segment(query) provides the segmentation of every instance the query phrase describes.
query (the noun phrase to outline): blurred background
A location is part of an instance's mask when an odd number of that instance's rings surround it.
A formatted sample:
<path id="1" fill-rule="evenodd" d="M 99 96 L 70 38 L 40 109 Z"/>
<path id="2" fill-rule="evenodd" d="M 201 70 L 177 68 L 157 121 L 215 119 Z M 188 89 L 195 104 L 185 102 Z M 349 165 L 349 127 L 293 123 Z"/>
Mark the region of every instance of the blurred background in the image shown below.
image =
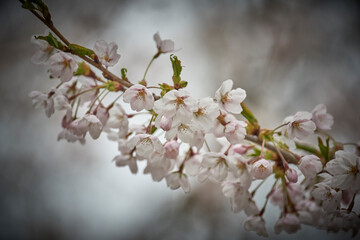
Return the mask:
<path id="1" fill-rule="evenodd" d="M 311 111 L 318 103 L 324 103 L 335 119 L 335 124 L 331 132 L 339 141 L 356 142 L 360 139 L 360 94 L 360 18 L 358 1 L 287 0 L 225 1 L 206 0 L 192 1 L 138 0 L 130 1 L 47 1 L 55 25 L 72 42 L 92 48 L 97 39 L 118 43 L 121 60 L 111 71 L 119 74 L 122 67 L 127 67 L 129 79 L 134 82 L 140 80 L 147 64 L 156 51 L 153 34 L 158 31 L 163 39 L 175 40 L 176 54 L 184 66 L 182 78 L 189 82 L 189 90 L 197 97 L 212 96 L 223 81 L 229 78 L 233 79 L 236 86 L 246 90 L 248 96 L 246 101 L 260 121 L 262 127 L 274 128 L 287 116 L 300 110 Z M 165 181 L 154 183 L 149 175 L 132 175 L 128 168 L 116 168 L 111 161 L 117 153 L 117 146 L 103 135 L 96 142 L 88 139 L 85 146 L 56 141 L 62 115 L 57 113 L 49 120 L 41 109 L 33 109 L 28 94 L 32 90 L 47 91 L 57 84 L 56 80 L 49 79 L 46 67 L 32 64 L 29 59 L 36 50 L 29 38 L 34 34 L 42 34 L 47 28 L 29 12 L 23 9 L 18 1 L 7 0 L 0 3 L 0 70 L 1 74 L 0 103 L 0 239 L 254 239 L 261 238 L 252 232 L 245 232 L 242 225 L 245 214 L 233 214 L 230 210 L 230 204 L 217 185 L 192 183 L 192 192 L 186 195 L 180 190 L 173 191 L 167 188 Z M 274 235 L 273 227 L 280 213 L 274 207 L 265 212 L 270 239 L 302 239 L 306 238 L 349 239 L 350 233 L 330 233 L 305 226 L 295 235 L 282 234 Z M 152 66 L 147 77 L 150 83 L 170 82 L 172 73 L 168 54 L 162 56 Z M 266 191 L 258 196 L 264 197 Z"/>

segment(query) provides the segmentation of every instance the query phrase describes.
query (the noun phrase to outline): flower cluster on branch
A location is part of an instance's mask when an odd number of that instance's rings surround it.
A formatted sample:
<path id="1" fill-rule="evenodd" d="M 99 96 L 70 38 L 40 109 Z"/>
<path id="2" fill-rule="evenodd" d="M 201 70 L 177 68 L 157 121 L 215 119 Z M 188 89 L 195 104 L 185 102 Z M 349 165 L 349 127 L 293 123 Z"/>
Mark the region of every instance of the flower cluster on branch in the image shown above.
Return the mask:
<path id="1" fill-rule="evenodd" d="M 225 80 L 213 96 L 197 99 L 186 90 L 187 82 L 181 79 L 182 66 L 180 61 L 175 55 L 169 55 L 173 72 L 172 81 L 153 86 L 147 86 L 146 75 L 153 61 L 163 54 L 174 52 L 174 41 L 161 39 L 158 32 L 154 36 L 157 50 L 145 71 L 144 77 L 136 83 L 132 83 L 126 75 L 127 71 L 124 67 L 119 77 L 110 72 L 108 68 L 117 65 L 120 57 L 116 43 L 98 40 L 92 49 L 70 43 L 53 25 L 49 11 L 42 1 L 27 0 L 22 2 L 24 7 L 46 24 L 52 32 L 44 35 L 37 35 L 32 38 L 38 49 L 32 58 L 34 63 L 47 65 L 51 77 L 57 85 L 47 93 L 33 91 L 29 95 L 35 106 L 42 106 L 48 118 L 57 110 L 65 113 L 61 123 L 62 129 L 58 136 L 59 140 L 64 139 L 70 142 L 85 143 L 86 134 L 96 139 L 103 133 L 107 133 L 108 138 L 118 143 L 119 155 L 114 157 L 115 165 L 119 167 L 128 166 L 133 174 L 138 173 L 138 161 L 146 161 L 145 174 L 150 174 L 154 181 L 165 181 L 170 189 L 181 189 L 186 193 L 191 191 L 190 178 L 196 178 L 199 182 L 210 181 L 220 186 L 224 196 L 230 200 L 232 210 L 237 213 L 243 211 L 248 216 L 243 223 L 246 230 L 253 231 L 262 236 L 268 236 L 263 216 L 269 201 L 280 209 L 280 216 L 275 225 L 275 232 L 295 233 L 304 224 L 331 231 L 350 230 L 356 235 L 360 225 L 360 216 L 354 209 L 356 197 L 360 189 L 360 159 L 358 151 L 345 151 L 344 144 L 337 141 L 326 132 L 331 129 L 334 121 L 323 104 L 317 105 L 312 112 L 300 111 L 291 116 L 286 117 L 279 127 L 272 129 L 262 128 L 251 110 L 245 105 L 246 91 L 241 88 L 234 88 L 232 79 Z M 258 189 L 267 192 L 265 204 L 259 208 L 254 198 Z M 218 139 L 222 146 L 220 151 L 211 150 L 206 141 L 211 138 Z M 143 113 L 148 121 L 140 126 L 132 124 L 132 118 Z M 105 104 L 109 93 L 116 94 L 116 98 L 109 104 Z M 272 188 L 264 189 L 261 185 L 266 181 L 273 181 Z M 126 112 L 121 105 L 129 104 L 133 112 Z M 97 68 L 103 74 L 99 77 L 93 68 Z M 254 183 L 261 182 L 255 187 L 251 187 Z"/>

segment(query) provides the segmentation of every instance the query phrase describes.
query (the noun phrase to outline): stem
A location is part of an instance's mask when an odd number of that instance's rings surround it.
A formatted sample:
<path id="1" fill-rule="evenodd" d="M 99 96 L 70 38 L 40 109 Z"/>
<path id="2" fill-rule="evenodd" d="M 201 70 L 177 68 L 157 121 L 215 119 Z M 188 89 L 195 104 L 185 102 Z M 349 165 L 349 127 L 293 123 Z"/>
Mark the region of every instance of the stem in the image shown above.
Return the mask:
<path id="1" fill-rule="evenodd" d="M 262 142 L 261 155 L 260 153 L 260 158 L 264 158 L 263 155 L 264 147 L 265 143 L 265 139 L 264 138 Z"/>
<path id="2" fill-rule="evenodd" d="M 77 117 L 78 110 L 80 105 L 80 98 L 78 98 L 77 104 L 74 115 L 74 119 L 78 118 Z"/>
<path id="3" fill-rule="evenodd" d="M 355 192 L 353 196 L 352 200 L 349 205 L 347 211 L 349 214 L 351 212 L 354 206 L 356 194 L 358 193 Z"/>
<path id="4" fill-rule="evenodd" d="M 150 67 L 152 63 L 155 59 L 155 55 L 150 61 L 144 73 L 143 79 L 141 80 L 145 80 L 145 78 Z"/>
<path id="5" fill-rule="evenodd" d="M 78 93 L 74 95 L 69 98 L 70 101 L 79 96 L 80 95 L 81 95 L 88 92 L 102 88 L 104 87 L 102 86 L 96 86 L 98 87 L 91 88 Z"/>
<path id="6" fill-rule="evenodd" d="M 265 181 L 267 178 L 266 178 L 262 180 L 255 188 L 251 193 L 252 198 L 254 196 L 256 192 L 261 186 Z"/>
<path id="7" fill-rule="evenodd" d="M 147 127 L 146 131 L 149 135 L 151 132 L 151 124 L 155 116 L 155 114 L 153 114 Z"/>
<path id="8" fill-rule="evenodd" d="M 260 211 L 259 216 L 262 216 L 264 214 L 265 210 L 266 207 L 268 202 L 269 198 L 273 192 L 274 189 L 278 181 L 278 180 L 277 178 L 273 185 L 270 191 L 266 196 L 266 200 L 264 205 L 262 209 Z"/>
<path id="9" fill-rule="evenodd" d="M 107 90 L 105 89 L 103 89 L 103 90 L 94 100 L 89 108 L 90 109 L 86 112 L 89 113 L 90 113 L 92 108 L 101 95 Z"/>
<path id="10" fill-rule="evenodd" d="M 282 124 L 271 131 L 274 132 L 279 129 L 287 125 L 287 123 L 283 123 L 285 124 Z"/>
<path id="11" fill-rule="evenodd" d="M 211 152 L 210 148 L 207 141 L 206 140 L 205 138 L 204 141 L 204 142 L 209 152 Z"/>

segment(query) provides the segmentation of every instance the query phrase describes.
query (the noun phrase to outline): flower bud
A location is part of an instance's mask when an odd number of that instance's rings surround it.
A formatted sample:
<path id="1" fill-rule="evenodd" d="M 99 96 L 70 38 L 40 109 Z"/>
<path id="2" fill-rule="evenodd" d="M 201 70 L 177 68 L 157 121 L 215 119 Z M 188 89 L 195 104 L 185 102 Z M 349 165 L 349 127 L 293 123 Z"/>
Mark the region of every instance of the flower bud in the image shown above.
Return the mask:
<path id="1" fill-rule="evenodd" d="M 162 116 L 160 122 L 160 128 L 164 130 L 165 131 L 169 131 L 171 129 L 172 123 L 172 118 L 168 118 L 164 116 Z"/>
<path id="2" fill-rule="evenodd" d="M 285 174 L 289 182 L 291 182 L 296 183 L 298 180 L 298 176 L 296 170 L 292 169 L 293 168 L 288 168 L 285 172 Z"/>
<path id="3" fill-rule="evenodd" d="M 176 159 L 179 153 L 179 149 L 180 143 L 174 140 L 168 142 L 164 144 L 165 150 L 165 154 L 166 158 L 175 159 Z"/>
<path id="4" fill-rule="evenodd" d="M 269 176 L 272 172 L 272 166 L 270 162 L 269 161 L 264 159 L 261 159 L 259 160 L 253 164 L 251 171 L 252 175 L 255 179 L 264 179 Z"/>

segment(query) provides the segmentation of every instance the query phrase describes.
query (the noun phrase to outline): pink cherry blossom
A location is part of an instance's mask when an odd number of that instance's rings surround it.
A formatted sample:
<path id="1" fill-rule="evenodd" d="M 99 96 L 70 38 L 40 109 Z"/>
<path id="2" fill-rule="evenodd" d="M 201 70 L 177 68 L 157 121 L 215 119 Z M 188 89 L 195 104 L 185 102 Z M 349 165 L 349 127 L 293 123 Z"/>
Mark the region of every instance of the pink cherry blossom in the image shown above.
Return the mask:
<path id="1" fill-rule="evenodd" d="M 137 161 L 136 163 L 136 158 L 133 157 L 129 155 L 116 155 L 113 160 L 115 163 L 117 167 L 129 166 L 130 170 L 133 174 L 136 174 L 138 170 Z"/>
<path id="2" fill-rule="evenodd" d="M 32 91 L 29 95 L 29 96 L 32 100 L 32 103 L 35 108 L 37 108 L 40 106 L 44 107 L 45 111 L 47 117 L 49 117 L 55 112 L 54 105 L 54 99 L 47 94 L 37 91 Z"/>
<path id="3" fill-rule="evenodd" d="M 333 117 L 333 116 L 327 113 L 326 106 L 323 104 L 319 104 L 313 109 L 312 114 L 312 119 L 316 125 L 317 128 L 319 129 L 326 130 L 330 130 L 334 122 Z"/>
<path id="4" fill-rule="evenodd" d="M 174 42 L 171 40 L 161 40 L 159 33 L 155 33 L 153 37 L 155 42 L 156 42 L 157 47 L 159 52 L 162 53 L 166 53 L 175 51 L 174 50 Z"/>
<path id="5" fill-rule="evenodd" d="M 257 161 L 252 165 L 251 174 L 255 179 L 264 179 L 270 175 L 272 173 L 273 169 L 272 165 L 271 164 L 268 160 L 264 159 L 261 159 Z"/>
<path id="6" fill-rule="evenodd" d="M 300 221 L 296 214 L 292 213 L 287 213 L 278 220 L 275 225 L 275 233 L 278 234 L 282 231 L 285 231 L 290 234 L 293 233 L 294 233 L 301 229 Z"/>
<path id="7" fill-rule="evenodd" d="M 316 129 L 316 125 L 312 120 L 311 122 L 312 114 L 308 112 L 304 112 L 300 111 L 295 114 L 295 115 L 287 117 L 284 121 L 287 125 L 287 133 L 289 138 L 292 139 L 296 138 L 300 140 L 301 140 L 307 137 L 312 134 L 313 134 Z"/>
<path id="8" fill-rule="evenodd" d="M 321 201 L 322 203 L 323 210 L 327 212 L 333 212 L 338 208 L 340 207 L 340 203 L 341 199 L 342 196 L 341 191 L 337 191 L 326 184 L 325 184 L 321 182 L 317 184 L 316 183 L 314 190 L 312 191 L 312 195 L 317 201 Z"/>
<path id="9" fill-rule="evenodd" d="M 160 152 L 164 150 L 162 145 L 159 139 L 155 136 L 147 134 L 138 134 L 129 140 L 128 145 L 129 148 L 132 149 L 136 147 L 136 154 L 141 157 L 145 158 L 149 158 L 155 151 Z"/>
<path id="10" fill-rule="evenodd" d="M 129 103 L 132 109 L 139 112 L 140 111 L 144 109 L 149 110 L 153 108 L 154 104 L 154 98 L 151 92 L 144 86 L 139 84 L 135 84 L 129 88 L 124 92 L 123 98 L 124 102 Z"/>
<path id="11" fill-rule="evenodd" d="M 318 172 L 319 173 L 322 169 L 322 164 L 320 160 L 317 156 L 313 155 L 306 155 L 300 159 L 298 167 L 305 177 L 312 178 L 314 178 Z"/>
<path id="12" fill-rule="evenodd" d="M 32 36 L 31 38 L 31 42 L 37 45 L 38 50 L 35 52 L 31 59 L 32 62 L 36 64 L 41 64 L 46 63 L 51 56 L 56 52 L 55 47 L 49 45 L 47 41 L 40 39 L 36 39 L 35 36 Z"/>
<path id="13" fill-rule="evenodd" d="M 164 116 L 167 118 L 173 118 L 173 124 L 184 123 L 188 123 L 192 120 L 193 116 L 193 112 L 197 110 L 196 104 L 196 100 L 190 96 L 188 92 L 182 89 L 178 90 L 174 90 L 170 91 L 164 95 L 164 97 L 156 101 L 154 105 L 154 111 L 160 116 Z"/>
<path id="14" fill-rule="evenodd" d="M 250 203 L 251 196 L 247 188 L 240 181 L 236 180 L 227 180 L 222 183 L 222 191 L 225 197 L 231 198 L 230 199 L 232 211 L 236 213 L 241 211 L 247 207 Z"/>
<path id="15" fill-rule="evenodd" d="M 339 188 L 343 190 L 352 190 L 356 191 L 360 190 L 360 157 L 352 153 L 340 150 L 335 153 L 335 159 L 329 161 L 326 165 L 325 170 L 330 173 L 333 177 L 331 180 L 330 185 L 333 187 Z"/>
<path id="16" fill-rule="evenodd" d="M 193 119 L 195 123 L 200 125 L 204 130 L 207 130 L 213 127 L 213 123 L 218 116 L 219 114 L 219 109 L 218 104 L 216 104 L 212 98 L 208 97 L 206 98 L 200 99 L 197 104 L 197 108 L 194 112 L 194 119 Z"/>
<path id="17" fill-rule="evenodd" d="M 239 114 L 242 112 L 242 108 L 240 104 L 246 97 L 246 91 L 240 88 L 239 88 L 232 90 L 233 84 L 233 82 L 230 78 L 222 83 L 221 87 L 216 91 L 215 95 L 216 99 L 219 103 L 222 108 L 230 113 Z"/>
<path id="18" fill-rule="evenodd" d="M 246 218 L 243 223 L 244 224 L 244 228 L 248 231 L 255 231 L 259 236 L 268 237 L 268 234 L 265 226 L 265 222 L 263 218 L 261 216 L 255 215 L 253 215 Z"/>
<path id="19" fill-rule="evenodd" d="M 106 124 L 107 127 L 111 128 L 115 128 L 119 129 L 119 137 L 125 137 L 128 132 L 129 124 L 128 118 L 126 113 L 120 104 L 115 104 L 115 106 L 109 110 L 109 118 Z"/>
<path id="20" fill-rule="evenodd" d="M 229 161 L 228 157 L 221 153 L 210 152 L 203 154 L 203 160 L 201 164 L 202 168 L 209 168 L 209 179 L 215 182 L 222 182 L 227 177 L 228 173 L 230 167 L 232 167 L 232 163 Z"/>
<path id="21" fill-rule="evenodd" d="M 99 40 L 95 43 L 94 47 L 94 51 L 97 56 L 102 64 L 106 66 L 113 66 L 119 61 L 120 57 L 120 56 L 117 52 L 118 47 L 116 43 L 112 42 L 108 44 L 106 41 L 102 40 Z"/>
<path id="22" fill-rule="evenodd" d="M 230 122 L 225 125 L 225 131 L 224 129 L 225 136 L 230 143 L 233 144 L 237 144 L 245 138 L 246 132 L 246 128 L 244 128 L 248 125 L 243 121 L 236 120 Z"/>
<path id="23" fill-rule="evenodd" d="M 83 136 L 88 132 L 93 139 L 97 139 L 100 136 L 102 129 L 103 126 L 101 122 L 95 115 L 91 114 L 86 114 L 81 118 L 74 120 L 70 125 L 71 132 L 78 136 Z"/>
<path id="24" fill-rule="evenodd" d="M 58 134 L 57 139 L 59 141 L 63 139 L 67 140 L 67 141 L 72 143 L 78 141 L 83 145 L 84 143 L 85 145 L 85 141 L 84 137 L 75 135 L 68 130 L 66 129 L 64 129 Z"/>
<path id="25" fill-rule="evenodd" d="M 180 142 L 179 144 L 176 140 L 172 140 L 164 144 L 165 152 L 165 156 L 168 158 L 172 159 L 176 159 L 179 153 Z"/>
<path id="26" fill-rule="evenodd" d="M 165 177 L 168 187 L 169 187 L 174 190 L 179 188 L 180 186 L 186 194 L 190 192 L 190 184 L 187 175 L 183 173 L 177 172 L 173 172 L 171 173 Z"/>
<path id="27" fill-rule="evenodd" d="M 62 52 L 58 52 L 56 53 L 50 57 L 49 62 L 49 70 L 51 74 L 51 76 L 58 78 L 63 82 L 67 82 L 70 81 L 77 66 L 75 62 L 72 57 L 71 57 L 67 54 Z"/>
<path id="28" fill-rule="evenodd" d="M 293 183 L 296 183 L 298 180 L 298 175 L 295 169 L 291 168 L 289 168 L 285 171 L 285 175 L 288 180 L 289 181 Z"/>

